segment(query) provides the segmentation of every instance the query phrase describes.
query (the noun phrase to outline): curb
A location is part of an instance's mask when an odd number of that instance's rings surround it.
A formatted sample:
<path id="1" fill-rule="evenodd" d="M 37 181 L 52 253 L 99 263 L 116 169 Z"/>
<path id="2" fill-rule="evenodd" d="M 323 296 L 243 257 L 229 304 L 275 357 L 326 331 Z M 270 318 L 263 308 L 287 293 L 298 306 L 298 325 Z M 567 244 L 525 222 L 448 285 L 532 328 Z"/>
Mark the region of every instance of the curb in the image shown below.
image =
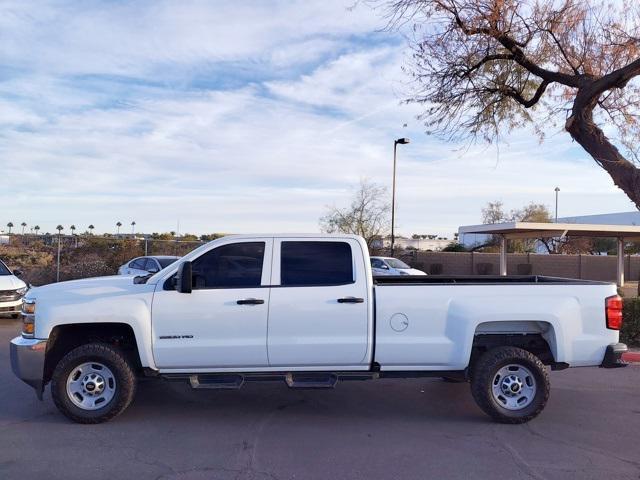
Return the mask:
<path id="1" fill-rule="evenodd" d="M 622 360 L 629 363 L 640 363 L 640 352 L 636 351 L 632 351 L 634 352 L 627 352 L 622 355 Z"/>

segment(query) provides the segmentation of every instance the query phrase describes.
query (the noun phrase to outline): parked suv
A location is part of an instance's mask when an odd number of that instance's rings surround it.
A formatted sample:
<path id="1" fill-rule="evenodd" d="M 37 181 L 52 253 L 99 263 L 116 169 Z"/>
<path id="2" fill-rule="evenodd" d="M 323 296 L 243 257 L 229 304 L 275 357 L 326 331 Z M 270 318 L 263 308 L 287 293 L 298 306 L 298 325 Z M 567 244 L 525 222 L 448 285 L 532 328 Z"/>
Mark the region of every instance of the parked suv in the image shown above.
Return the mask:
<path id="1" fill-rule="evenodd" d="M 173 263 L 181 257 L 175 256 L 142 256 L 134 259 L 119 267 L 118 274 L 121 275 L 147 275 L 150 273 L 156 273 Z"/>
<path id="2" fill-rule="evenodd" d="M 21 310 L 22 299 L 28 289 L 28 285 L 17 277 L 21 275 L 20 270 L 11 271 L 0 259 L 0 315 L 10 315 L 14 318 L 17 318 Z"/>

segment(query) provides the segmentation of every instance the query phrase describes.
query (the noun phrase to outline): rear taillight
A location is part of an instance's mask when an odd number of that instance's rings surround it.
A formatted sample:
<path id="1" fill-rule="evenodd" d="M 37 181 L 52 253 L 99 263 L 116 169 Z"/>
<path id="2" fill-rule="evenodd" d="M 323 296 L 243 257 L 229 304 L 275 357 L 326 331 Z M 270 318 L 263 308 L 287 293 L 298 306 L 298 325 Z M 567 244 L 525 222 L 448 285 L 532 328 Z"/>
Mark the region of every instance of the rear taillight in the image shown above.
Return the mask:
<path id="1" fill-rule="evenodd" d="M 617 295 L 615 295 L 605 299 L 606 327 L 609 329 L 616 330 L 620 330 L 623 320 L 623 301 L 621 297 Z"/>

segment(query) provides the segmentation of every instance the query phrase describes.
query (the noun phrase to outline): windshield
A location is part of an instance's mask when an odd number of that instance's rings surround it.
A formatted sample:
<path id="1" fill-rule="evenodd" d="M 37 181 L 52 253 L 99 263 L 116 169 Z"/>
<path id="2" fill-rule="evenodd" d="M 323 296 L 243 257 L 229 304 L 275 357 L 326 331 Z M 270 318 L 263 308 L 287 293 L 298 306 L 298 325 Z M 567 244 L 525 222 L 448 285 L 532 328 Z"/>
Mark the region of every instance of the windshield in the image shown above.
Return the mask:
<path id="1" fill-rule="evenodd" d="M 2 261 L 0 261 L 0 275 L 11 275 L 11 273 L 10 271 Z"/>
<path id="2" fill-rule="evenodd" d="M 178 260 L 175 258 L 159 258 L 157 259 L 160 264 L 161 268 L 163 269 L 175 262 Z"/>
<path id="3" fill-rule="evenodd" d="M 394 258 L 390 258 L 385 260 L 388 265 L 393 268 L 398 269 L 409 269 L 412 268 L 400 260 Z"/>

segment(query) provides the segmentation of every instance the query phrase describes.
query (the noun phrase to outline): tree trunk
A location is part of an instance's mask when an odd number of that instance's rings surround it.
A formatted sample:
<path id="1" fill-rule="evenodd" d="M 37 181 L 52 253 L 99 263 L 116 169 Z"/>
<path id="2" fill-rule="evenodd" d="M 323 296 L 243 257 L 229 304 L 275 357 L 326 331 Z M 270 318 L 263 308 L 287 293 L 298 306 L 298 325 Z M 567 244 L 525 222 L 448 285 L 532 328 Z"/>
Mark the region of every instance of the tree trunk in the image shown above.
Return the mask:
<path id="1" fill-rule="evenodd" d="M 609 173 L 615 185 L 623 191 L 640 211 L 640 169 L 622 155 L 616 147 L 609 140 L 604 133 L 594 122 L 592 113 L 598 97 L 593 97 L 590 92 L 579 91 L 574 102 L 572 114 L 567 120 L 565 127 L 575 141 L 581 145 L 603 169 Z"/>

